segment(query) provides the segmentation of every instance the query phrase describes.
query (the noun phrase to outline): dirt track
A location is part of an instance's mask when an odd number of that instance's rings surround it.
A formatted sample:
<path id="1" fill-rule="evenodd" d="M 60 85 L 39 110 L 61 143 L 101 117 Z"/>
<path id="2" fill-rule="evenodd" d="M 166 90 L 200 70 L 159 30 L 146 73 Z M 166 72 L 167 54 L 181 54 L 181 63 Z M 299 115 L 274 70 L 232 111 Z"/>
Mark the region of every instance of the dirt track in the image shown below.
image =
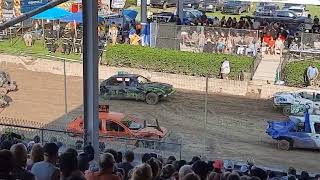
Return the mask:
<path id="1" fill-rule="evenodd" d="M 253 159 L 256 163 L 274 167 L 285 168 L 289 166 L 316 171 L 318 167 L 320 155 L 319 151 L 295 150 L 288 152 L 277 151 L 274 143 L 265 133 L 266 119 L 281 119 L 285 118 L 278 113 L 274 112 L 269 101 L 233 96 L 209 95 L 208 99 L 207 150 L 207 157 L 210 159 L 223 158 L 229 158 L 242 161 Z M 198 92 L 192 92 L 178 91 L 175 96 L 155 106 L 151 106 L 142 102 L 128 101 L 110 101 L 112 111 L 124 112 L 146 120 L 159 119 L 160 125 L 169 129 L 173 135 L 172 140 L 181 139 L 183 144 L 183 155 L 188 158 L 192 155 L 199 155 L 203 153 L 204 133 L 204 117 L 205 95 Z M 12 79 L 17 81 L 20 90 L 9 94 L 13 101 L 10 106 L 0 113 L 0 117 L 10 117 L 45 123 L 53 125 L 65 126 L 67 120 L 63 118 L 64 110 L 64 99 L 63 76 L 46 73 L 33 72 L 26 70 L 21 66 L 0 64 L 0 69 L 4 69 L 10 73 Z M 70 113 L 69 119 L 78 114 L 81 114 L 82 108 L 82 80 L 77 77 L 68 77 L 67 81 L 68 87 L 68 110 Z"/>

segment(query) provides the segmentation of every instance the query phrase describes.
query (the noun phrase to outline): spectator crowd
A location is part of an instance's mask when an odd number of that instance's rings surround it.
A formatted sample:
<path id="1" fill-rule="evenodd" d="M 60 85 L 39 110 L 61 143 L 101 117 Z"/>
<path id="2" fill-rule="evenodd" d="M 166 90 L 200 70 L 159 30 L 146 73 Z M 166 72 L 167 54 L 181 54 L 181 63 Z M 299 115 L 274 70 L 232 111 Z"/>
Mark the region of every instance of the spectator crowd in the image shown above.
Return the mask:
<path id="1" fill-rule="evenodd" d="M 112 149 L 105 150 L 100 156 L 95 158 L 95 153 L 93 147 L 89 145 L 83 147 L 83 151 L 79 152 L 74 149 L 65 147 L 62 143 L 56 142 L 48 142 L 42 146 L 40 143 L 40 138 L 36 136 L 33 141 L 26 143 L 20 140 L 19 135 L 15 134 L 9 136 L 5 135 L 1 136 L 0 149 L 0 179 L 3 180 L 298 180 L 309 180 L 313 179 L 320 180 L 320 174 L 312 178 L 306 171 L 302 171 L 299 176 L 294 168 L 290 168 L 286 174 L 282 175 L 274 171 L 266 170 L 251 163 L 248 163 L 238 167 L 230 160 L 203 161 L 200 157 L 194 156 L 190 162 L 183 160 L 178 160 L 173 156 L 164 158 L 154 153 L 146 153 L 142 155 L 141 159 L 138 159 L 133 151 L 126 151 L 123 157 L 122 153 Z"/>

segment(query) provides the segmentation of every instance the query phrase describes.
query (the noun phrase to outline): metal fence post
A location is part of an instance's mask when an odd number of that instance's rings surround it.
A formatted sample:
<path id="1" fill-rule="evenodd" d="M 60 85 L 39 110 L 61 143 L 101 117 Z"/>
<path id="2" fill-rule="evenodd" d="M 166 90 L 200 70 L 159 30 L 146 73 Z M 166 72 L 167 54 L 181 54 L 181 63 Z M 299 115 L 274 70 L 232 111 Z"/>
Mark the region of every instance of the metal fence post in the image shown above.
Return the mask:
<path id="1" fill-rule="evenodd" d="M 41 141 L 43 146 L 44 144 L 44 132 L 43 131 L 45 130 L 41 129 Z"/>

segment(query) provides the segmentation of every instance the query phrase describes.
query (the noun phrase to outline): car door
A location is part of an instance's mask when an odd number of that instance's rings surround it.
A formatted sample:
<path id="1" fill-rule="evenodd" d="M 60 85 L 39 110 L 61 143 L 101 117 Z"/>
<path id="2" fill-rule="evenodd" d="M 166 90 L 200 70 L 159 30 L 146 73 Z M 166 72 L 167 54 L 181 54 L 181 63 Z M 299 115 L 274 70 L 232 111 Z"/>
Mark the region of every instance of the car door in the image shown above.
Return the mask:
<path id="1" fill-rule="evenodd" d="M 316 147 L 314 148 L 320 149 L 320 124 L 319 122 L 315 122 L 311 127 L 313 134 L 312 132 L 311 136 L 316 145 Z"/>
<path id="2" fill-rule="evenodd" d="M 109 136 L 116 137 L 124 137 L 126 136 L 126 132 L 124 127 L 117 122 L 113 121 L 110 119 L 109 119 L 105 121 L 107 135 Z"/>
<path id="3" fill-rule="evenodd" d="M 320 93 L 316 92 L 315 91 L 314 104 L 314 108 L 313 106 L 314 110 L 314 113 L 318 115 L 320 115 Z"/>
<path id="4" fill-rule="evenodd" d="M 129 99 L 144 100 L 144 95 L 143 88 L 139 82 L 138 83 L 138 78 L 136 77 L 132 77 L 128 80 L 129 81 L 125 80 L 126 82 L 127 98 Z"/>
<path id="5" fill-rule="evenodd" d="M 123 87 L 123 78 L 121 77 L 111 77 L 106 81 L 102 82 L 100 86 L 100 94 L 105 97 L 108 98 L 123 98 L 123 92 L 121 90 Z"/>

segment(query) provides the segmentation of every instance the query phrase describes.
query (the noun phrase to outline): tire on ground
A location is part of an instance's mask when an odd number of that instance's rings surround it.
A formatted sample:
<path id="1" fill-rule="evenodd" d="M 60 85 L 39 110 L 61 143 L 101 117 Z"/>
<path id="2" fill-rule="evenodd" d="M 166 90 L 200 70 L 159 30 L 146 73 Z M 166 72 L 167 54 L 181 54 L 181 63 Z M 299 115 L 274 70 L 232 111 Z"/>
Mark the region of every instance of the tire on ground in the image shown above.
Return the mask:
<path id="1" fill-rule="evenodd" d="M 283 109 L 283 114 L 287 116 L 291 115 L 291 106 L 289 105 L 290 106 L 285 106 Z"/>
<path id="2" fill-rule="evenodd" d="M 153 105 L 157 104 L 159 100 L 159 96 L 156 94 L 152 92 L 148 93 L 146 96 L 146 100 L 145 100 L 147 104 L 149 104 Z"/>
<path id="3" fill-rule="evenodd" d="M 279 140 L 277 146 L 279 150 L 283 150 L 288 151 L 292 148 L 292 143 L 287 140 L 283 139 L 281 140 Z"/>

